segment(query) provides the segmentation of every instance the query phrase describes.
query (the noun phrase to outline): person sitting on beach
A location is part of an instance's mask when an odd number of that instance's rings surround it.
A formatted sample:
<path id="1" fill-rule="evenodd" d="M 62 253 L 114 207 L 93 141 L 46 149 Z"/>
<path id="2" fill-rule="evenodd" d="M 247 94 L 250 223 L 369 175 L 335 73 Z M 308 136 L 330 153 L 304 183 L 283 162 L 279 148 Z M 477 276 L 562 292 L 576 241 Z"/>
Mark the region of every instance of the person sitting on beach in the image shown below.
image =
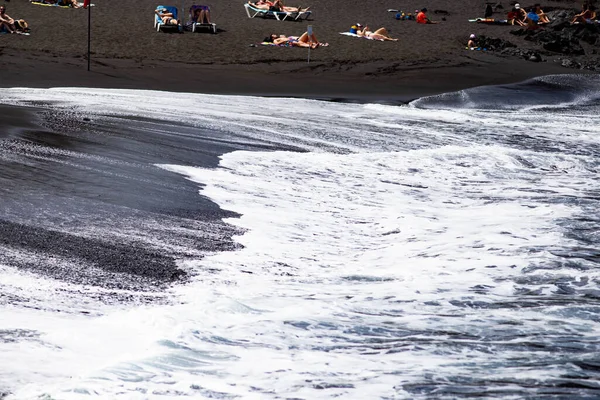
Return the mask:
<path id="1" fill-rule="evenodd" d="M 279 35 L 273 34 L 265 38 L 262 42 L 271 43 L 278 45 L 288 45 L 294 47 L 305 47 L 314 49 L 318 47 L 324 46 L 328 46 L 328 43 L 323 43 L 319 42 L 314 34 L 309 35 L 308 32 L 304 32 L 300 37 L 294 36 Z"/>
<path id="2" fill-rule="evenodd" d="M 438 22 L 431 21 L 427 16 L 426 14 L 428 10 L 426 9 L 428 8 L 424 8 L 417 14 L 416 18 L 416 22 L 420 24 L 437 24 Z"/>
<path id="3" fill-rule="evenodd" d="M 388 41 L 396 41 L 399 39 L 391 38 L 388 32 L 385 27 L 380 28 L 375 31 L 370 31 L 368 26 L 364 26 L 362 30 L 358 30 L 357 33 L 358 36 L 364 37 L 375 40 Z"/>
<path id="4" fill-rule="evenodd" d="M 174 18 L 174 14 L 168 11 L 168 9 L 164 8 L 159 10 L 155 10 L 155 12 L 159 17 L 163 23 L 163 24 L 168 25 L 178 25 L 178 21 Z"/>
<path id="5" fill-rule="evenodd" d="M 526 15 L 526 21 L 527 29 L 529 30 L 533 30 L 541 28 L 538 24 L 540 19 L 539 15 L 534 11 L 536 10 L 532 7 Z"/>
<path id="6" fill-rule="evenodd" d="M 527 19 L 537 24 L 538 23 L 540 18 L 539 15 L 535 12 L 534 8 L 530 8 L 527 14 Z"/>
<path id="7" fill-rule="evenodd" d="M 15 24 L 15 20 L 7 14 L 6 15 L 6 11 L 5 6 L 0 6 L 0 29 L 5 29 L 11 34 L 16 32 Z"/>
<path id="8" fill-rule="evenodd" d="M 210 19 L 210 8 L 207 6 L 197 6 L 197 8 L 195 9 L 191 19 L 193 23 L 204 24 L 211 24 Z"/>
<path id="9" fill-rule="evenodd" d="M 526 14 L 519 4 L 515 4 L 515 8 L 514 6 L 510 12 L 509 12 L 507 16 L 507 20 L 509 24 L 514 25 L 524 26 L 527 24 L 526 21 L 527 17 Z"/>
<path id="10" fill-rule="evenodd" d="M 550 23 L 550 20 L 548 16 L 544 12 L 541 8 L 541 6 L 539 3 L 535 3 L 537 4 L 534 4 L 535 13 L 539 16 L 539 20 L 538 23 L 545 24 Z"/>
<path id="11" fill-rule="evenodd" d="M 468 41 L 467 46 L 467 48 L 473 50 L 477 48 L 478 46 L 476 40 L 476 36 L 475 34 L 471 34 Z"/>
<path id="12" fill-rule="evenodd" d="M 582 13 L 576 15 L 571 22 L 572 24 L 579 23 L 592 23 L 597 17 L 595 10 L 595 7 L 586 3 L 585 2 L 582 8 Z"/>

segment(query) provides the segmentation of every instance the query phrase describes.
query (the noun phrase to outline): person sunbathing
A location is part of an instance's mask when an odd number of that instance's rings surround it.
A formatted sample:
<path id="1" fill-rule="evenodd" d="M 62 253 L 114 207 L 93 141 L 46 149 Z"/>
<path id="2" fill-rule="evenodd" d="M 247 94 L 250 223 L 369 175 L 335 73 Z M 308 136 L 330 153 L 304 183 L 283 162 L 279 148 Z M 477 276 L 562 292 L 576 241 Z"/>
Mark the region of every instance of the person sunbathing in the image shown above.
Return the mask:
<path id="1" fill-rule="evenodd" d="M 155 10 L 155 12 L 159 17 L 164 25 L 178 25 L 178 21 L 174 18 L 174 14 L 168 11 L 168 9 L 164 8 L 159 10 Z"/>
<path id="2" fill-rule="evenodd" d="M 258 9 L 269 10 L 273 3 L 271 1 L 261 0 L 260 0 L 253 2 L 249 0 L 248 3 L 250 5 L 253 7 Z"/>
<path id="3" fill-rule="evenodd" d="M 294 36 L 279 35 L 273 34 L 263 40 L 263 42 L 272 43 L 276 45 L 289 45 L 294 47 L 298 47 L 315 48 L 323 46 L 328 46 L 328 43 L 320 43 L 314 34 L 309 35 L 308 32 L 304 32 L 300 37 Z"/>
<path id="4" fill-rule="evenodd" d="M 541 6 L 539 3 L 535 3 L 537 4 L 534 4 L 535 13 L 539 16 L 539 22 L 537 23 L 545 24 L 550 23 L 550 20 L 548 16 L 544 12 L 541 8 Z"/>
<path id="5" fill-rule="evenodd" d="M 12 34 L 16 32 L 15 21 L 14 19 L 7 14 L 6 15 L 6 10 L 4 6 L 0 6 L 0 29 L 5 29 L 10 33 Z"/>
<path id="6" fill-rule="evenodd" d="M 192 21 L 196 23 L 202 24 L 206 23 L 207 24 L 211 24 L 210 19 L 210 8 L 207 6 L 197 6 L 199 7 L 194 10 L 194 12 L 192 16 Z"/>
<path id="7" fill-rule="evenodd" d="M 357 35 L 363 37 L 375 40 L 392 41 L 396 41 L 399 39 L 391 38 L 388 32 L 385 27 L 380 28 L 375 31 L 370 31 L 368 26 L 366 24 L 362 30 L 357 30 Z"/>
<path id="8" fill-rule="evenodd" d="M 311 8 L 309 7 L 304 8 L 300 7 L 293 7 L 285 6 L 281 0 L 270 1 L 268 0 L 259 0 L 253 3 L 253 2 L 249 0 L 248 3 L 253 7 L 259 9 L 278 12 L 303 12 L 307 11 Z"/>
<path id="9" fill-rule="evenodd" d="M 594 21 L 597 17 L 594 6 L 586 4 L 584 4 L 582 9 L 582 13 L 576 15 L 571 22 L 572 24 L 579 23 L 590 23 Z"/>

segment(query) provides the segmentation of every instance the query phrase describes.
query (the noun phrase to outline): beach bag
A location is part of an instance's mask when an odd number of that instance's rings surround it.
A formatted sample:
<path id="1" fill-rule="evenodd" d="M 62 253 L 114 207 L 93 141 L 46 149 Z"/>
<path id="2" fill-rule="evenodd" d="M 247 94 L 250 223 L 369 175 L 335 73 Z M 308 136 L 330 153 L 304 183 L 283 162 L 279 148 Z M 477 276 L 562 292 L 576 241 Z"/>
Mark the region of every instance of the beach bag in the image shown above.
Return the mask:
<path id="1" fill-rule="evenodd" d="M 16 29 L 23 32 L 29 32 L 29 30 L 30 30 L 27 22 L 23 19 L 18 19 L 20 20 L 15 20 L 15 22 L 14 24 Z"/>
<path id="2" fill-rule="evenodd" d="M 488 3 L 485 8 L 484 14 L 484 18 L 490 18 L 493 14 L 493 9 L 491 5 L 491 4 Z"/>

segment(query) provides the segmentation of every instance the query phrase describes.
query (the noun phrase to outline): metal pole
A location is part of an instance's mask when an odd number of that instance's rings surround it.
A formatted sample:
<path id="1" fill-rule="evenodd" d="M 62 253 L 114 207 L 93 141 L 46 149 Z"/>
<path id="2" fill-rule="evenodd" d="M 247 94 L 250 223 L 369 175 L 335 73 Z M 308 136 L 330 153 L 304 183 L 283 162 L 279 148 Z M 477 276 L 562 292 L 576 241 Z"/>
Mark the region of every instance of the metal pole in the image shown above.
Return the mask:
<path id="1" fill-rule="evenodd" d="M 310 51 L 313 43 L 312 38 L 313 30 L 312 25 L 308 25 L 307 28 L 307 33 L 309 37 L 309 41 L 308 56 L 307 63 L 310 63 Z"/>
<path id="2" fill-rule="evenodd" d="M 90 58 L 91 50 L 91 4 L 88 4 L 88 40 L 87 61 L 88 63 L 87 67 L 87 71 L 90 71 L 90 67 L 91 57 Z"/>
<path id="3" fill-rule="evenodd" d="M 185 0 L 182 0 L 181 7 L 181 14 L 180 18 L 181 28 L 181 32 L 183 32 L 185 28 L 184 20 L 185 12 L 184 5 L 185 7 Z"/>

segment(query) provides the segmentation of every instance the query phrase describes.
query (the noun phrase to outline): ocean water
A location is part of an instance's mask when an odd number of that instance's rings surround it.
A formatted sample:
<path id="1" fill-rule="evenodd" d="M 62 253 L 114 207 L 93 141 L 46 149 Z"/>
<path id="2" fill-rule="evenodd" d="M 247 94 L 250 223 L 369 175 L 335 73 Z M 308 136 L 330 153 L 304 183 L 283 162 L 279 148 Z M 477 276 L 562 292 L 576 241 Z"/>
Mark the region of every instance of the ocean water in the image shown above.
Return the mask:
<path id="1" fill-rule="evenodd" d="M 7 116 L 0 123 L 0 250 L 0 398 L 12 399 L 431 399 L 495 398 L 600 399 L 600 123 L 600 79 L 596 76 L 547 76 L 515 85 L 484 87 L 416 100 L 409 104 L 352 104 L 303 99 L 239 97 L 125 90 L 13 88 L 0 92 Z"/>

